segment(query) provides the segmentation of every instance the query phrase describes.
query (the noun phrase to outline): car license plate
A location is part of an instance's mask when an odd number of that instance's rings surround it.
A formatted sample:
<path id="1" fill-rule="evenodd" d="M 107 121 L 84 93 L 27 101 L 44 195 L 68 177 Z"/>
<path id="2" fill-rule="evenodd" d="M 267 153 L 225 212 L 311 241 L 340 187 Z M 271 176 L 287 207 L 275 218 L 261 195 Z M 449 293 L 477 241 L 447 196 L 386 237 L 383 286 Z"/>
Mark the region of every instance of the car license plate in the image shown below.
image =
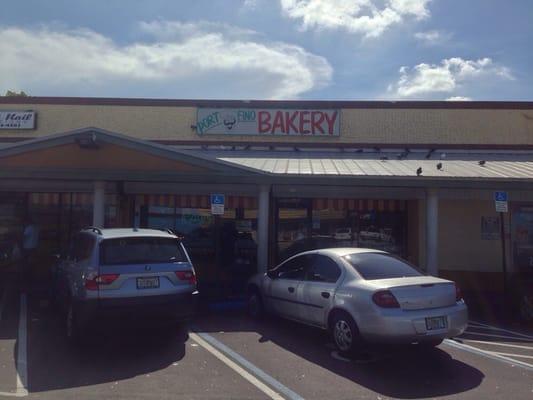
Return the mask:
<path id="1" fill-rule="evenodd" d="M 137 289 L 146 289 L 159 288 L 159 277 L 148 277 L 144 278 L 137 278 Z"/>
<path id="2" fill-rule="evenodd" d="M 443 329 L 447 328 L 447 318 L 444 316 L 439 316 L 441 317 L 436 317 L 426 318 L 426 328 L 429 332 L 429 330 L 434 330 Z"/>

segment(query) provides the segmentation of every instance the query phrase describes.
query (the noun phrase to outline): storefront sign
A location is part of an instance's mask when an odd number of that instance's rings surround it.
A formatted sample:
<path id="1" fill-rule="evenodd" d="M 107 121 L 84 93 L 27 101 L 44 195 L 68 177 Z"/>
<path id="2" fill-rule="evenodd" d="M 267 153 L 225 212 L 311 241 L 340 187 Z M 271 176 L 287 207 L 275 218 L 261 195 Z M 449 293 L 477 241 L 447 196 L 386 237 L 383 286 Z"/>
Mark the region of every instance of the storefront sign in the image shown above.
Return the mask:
<path id="1" fill-rule="evenodd" d="M 507 213 L 508 211 L 508 198 L 507 193 L 508 192 L 498 191 L 494 193 L 495 206 L 496 212 L 502 212 Z"/>
<path id="2" fill-rule="evenodd" d="M 0 111 L 0 129 L 35 129 L 35 111 Z"/>
<path id="3" fill-rule="evenodd" d="M 500 239 L 500 218 L 493 216 L 481 216 L 481 240 L 496 240 Z"/>
<path id="4" fill-rule="evenodd" d="M 224 194 L 211 194 L 210 198 L 211 206 L 211 213 L 214 215 L 222 215 L 224 214 L 224 210 L 225 198 Z"/>
<path id="5" fill-rule="evenodd" d="M 255 109 L 250 108 L 236 109 L 204 108 L 198 108 L 196 129 L 198 134 L 229 135 L 262 135 L 291 136 L 339 136 L 340 114 L 339 110 L 323 109 Z"/>

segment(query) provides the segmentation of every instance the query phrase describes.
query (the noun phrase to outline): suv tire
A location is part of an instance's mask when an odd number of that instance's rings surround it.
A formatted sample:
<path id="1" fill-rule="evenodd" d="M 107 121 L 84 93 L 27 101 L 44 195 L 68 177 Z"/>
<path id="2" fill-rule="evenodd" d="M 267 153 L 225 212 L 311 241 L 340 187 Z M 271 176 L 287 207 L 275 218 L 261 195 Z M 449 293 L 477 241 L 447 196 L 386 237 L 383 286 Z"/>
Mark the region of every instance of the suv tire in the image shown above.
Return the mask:
<path id="1" fill-rule="evenodd" d="M 81 331 L 79 325 L 78 319 L 72 302 L 69 302 L 66 310 L 65 317 L 65 335 L 68 343 L 73 344 L 79 344 L 81 337 Z"/>

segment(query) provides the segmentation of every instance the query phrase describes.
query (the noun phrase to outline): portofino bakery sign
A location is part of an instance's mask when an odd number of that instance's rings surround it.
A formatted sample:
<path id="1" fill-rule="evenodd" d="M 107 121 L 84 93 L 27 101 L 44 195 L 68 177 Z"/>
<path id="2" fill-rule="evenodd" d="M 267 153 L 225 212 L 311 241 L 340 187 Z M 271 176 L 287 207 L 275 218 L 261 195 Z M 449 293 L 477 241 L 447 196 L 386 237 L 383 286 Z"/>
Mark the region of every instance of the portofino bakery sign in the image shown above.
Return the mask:
<path id="1" fill-rule="evenodd" d="M 242 135 L 281 136 L 339 136 L 340 114 L 339 110 L 331 109 L 275 109 L 245 108 L 240 109 L 218 108 L 198 108 L 196 130 L 199 135 Z"/>
<path id="2" fill-rule="evenodd" d="M 0 129 L 35 129 L 35 117 L 36 113 L 33 111 L 0 111 Z"/>

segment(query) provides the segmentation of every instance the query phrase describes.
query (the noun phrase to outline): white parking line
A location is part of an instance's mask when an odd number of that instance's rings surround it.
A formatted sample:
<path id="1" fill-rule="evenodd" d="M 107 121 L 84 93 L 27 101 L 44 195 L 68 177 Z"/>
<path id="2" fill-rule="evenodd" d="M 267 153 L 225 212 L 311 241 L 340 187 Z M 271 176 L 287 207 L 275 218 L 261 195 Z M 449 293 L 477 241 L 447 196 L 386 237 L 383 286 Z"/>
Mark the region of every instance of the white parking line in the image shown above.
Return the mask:
<path id="1" fill-rule="evenodd" d="M 467 351 L 476 354 L 484 356 L 491 359 L 498 360 L 504 362 L 513 366 L 518 366 L 528 370 L 533 371 L 533 365 L 522 361 L 515 360 L 511 358 L 505 356 L 499 355 L 497 353 L 484 350 L 448 339 L 443 342 L 448 346 Z"/>
<path id="2" fill-rule="evenodd" d="M 460 338 L 461 341 L 465 341 L 470 343 L 474 343 L 490 345 L 507 347 L 524 349 L 531 350 L 533 351 L 533 347 L 531 346 L 516 345 L 514 344 L 495 342 L 485 341 L 475 340 Z"/>
<path id="3" fill-rule="evenodd" d="M 532 340 L 524 339 L 519 337 L 513 336 L 503 335 L 491 334 L 474 332 L 470 331 L 467 329 L 463 334 L 465 335 L 476 336 L 491 337 L 505 339 L 509 339 L 523 342 L 528 343 L 533 343 L 533 341 Z"/>
<path id="4" fill-rule="evenodd" d="M 516 354 L 512 353 L 494 352 L 492 353 L 503 356 L 516 357 L 522 358 L 533 359 L 533 356 L 525 355 Z"/>
<path id="5" fill-rule="evenodd" d="M 281 394 L 291 400 L 303 400 L 303 398 L 297 394 L 234 351 L 210 335 L 205 333 L 192 333 L 188 333 L 192 339 L 224 363 L 267 395 L 272 399 L 279 400 L 285 399 Z M 274 391 L 270 387 L 275 388 L 278 392 Z"/>
<path id="6" fill-rule="evenodd" d="M 20 306 L 19 321 L 18 336 L 17 373 L 17 393 L 23 396 L 28 396 L 27 383 L 27 301 L 26 294 L 22 293 L 20 299 Z"/>
<path id="7" fill-rule="evenodd" d="M 474 321 L 469 321 L 469 325 L 476 329 L 476 327 L 481 328 L 487 329 L 489 330 L 500 331 L 508 333 L 519 336 L 533 340 L 533 336 L 514 331 L 502 328 L 497 327 L 482 323 Z"/>
<path id="8" fill-rule="evenodd" d="M 0 392 L 0 396 L 5 397 L 23 397 L 28 396 L 27 383 L 27 300 L 25 294 L 21 294 L 20 301 L 19 321 L 18 330 L 17 346 L 18 350 L 17 354 L 16 375 L 16 392 Z M 2 307 L 5 305 L 4 300 L 2 300 Z"/>

